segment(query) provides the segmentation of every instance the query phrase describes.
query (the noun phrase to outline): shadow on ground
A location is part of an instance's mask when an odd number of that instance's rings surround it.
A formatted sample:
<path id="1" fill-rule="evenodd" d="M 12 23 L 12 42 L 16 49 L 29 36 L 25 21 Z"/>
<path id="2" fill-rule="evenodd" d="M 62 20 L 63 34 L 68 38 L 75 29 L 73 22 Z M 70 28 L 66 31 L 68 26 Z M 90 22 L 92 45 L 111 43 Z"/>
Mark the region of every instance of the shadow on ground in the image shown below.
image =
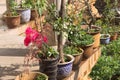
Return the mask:
<path id="1" fill-rule="evenodd" d="M 24 49 L 14 48 L 0 48 L 0 56 L 26 56 L 24 55 L 30 51 L 28 49 Z"/>
<path id="2" fill-rule="evenodd" d="M 14 79 L 17 75 L 19 75 L 20 73 L 22 73 L 22 70 L 20 69 L 20 65 L 14 65 L 13 64 L 9 66 L 4 66 L 4 67 L 0 66 L 0 80 L 1 80 L 1 77 L 6 77 L 6 76 L 14 76 Z M 39 70 L 36 68 L 35 70 L 31 70 L 35 72 L 39 72 Z M 38 66 L 38 65 L 34 65 L 33 67 Z M 13 79 L 9 79 L 9 80 L 13 80 Z M 25 67 L 24 67 L 25 70 Z M 36 70 L 37 69 L 37 70 Z"/>
<path id="3" fill-rule="evenodd" d="M 20 66 L 18 65 L 9 65 L 11 66 L 7 66 L 1 67 L 0 65 L 0 77 L 9 76 L 15 76 L 21 72 L 16 70 L 20 68 Z"/>

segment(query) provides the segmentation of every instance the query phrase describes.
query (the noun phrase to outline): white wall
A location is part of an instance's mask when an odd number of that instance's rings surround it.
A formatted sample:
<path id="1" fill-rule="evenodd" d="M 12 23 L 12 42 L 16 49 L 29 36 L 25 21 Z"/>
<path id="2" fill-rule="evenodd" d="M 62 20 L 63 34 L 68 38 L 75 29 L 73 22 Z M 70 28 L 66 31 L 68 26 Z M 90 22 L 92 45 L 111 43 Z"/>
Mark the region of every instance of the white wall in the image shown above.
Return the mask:
<path id="1" fill-rule="evenodd" d="M 0 14 L 3 14 L 6 10 L 6 0 L 0 0 Z"/>

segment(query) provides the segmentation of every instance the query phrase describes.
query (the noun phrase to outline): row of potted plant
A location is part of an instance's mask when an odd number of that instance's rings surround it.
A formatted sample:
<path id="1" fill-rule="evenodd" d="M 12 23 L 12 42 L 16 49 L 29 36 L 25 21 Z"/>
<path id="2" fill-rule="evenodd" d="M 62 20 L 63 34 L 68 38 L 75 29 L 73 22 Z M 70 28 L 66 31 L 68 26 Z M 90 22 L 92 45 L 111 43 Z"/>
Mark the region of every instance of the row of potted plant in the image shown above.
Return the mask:
<path id="1" fill-rule="evenodd" d="M 62 16 L 57 16 L 57 11 L 55 11 L 55 7 L 56 8 L 54 4 L 53 4 L 49 6 L 48 7 L 48 14 L 46 17 L 46 21 L 50 21 L 47 23 L 50 23 L 53 27 L 53 31 L 55 31 L 57 33 L 58 37 L 58 50 L 54 50 L 52 47 L 47 44 L 47 39 L 44 33 L 43 35 L 42 32 L 44 30 L 41 30 L 41 32 L 39 32 L 31 28 L 30 27 L 26 29 L 26 37 L 24 41 L 25 45 L 27 46 L 31 43 L 32 43 L 30 53 L 28 54 L 31 58 L 29 59 L 33 58 L 33 57 L 38 59 L 40 63 L 40 71 L 48 75 L 50 77 L 47 79 L 52 80 L 58 80 L 56 79 L 63 80 L 61 79 L 67 76 L 71 73 L 72 69 L 77 69 L 80 64 L 80 63 L 84 55 L 85 57 L 85 59 L 92 55 L 93 53 L 93 46 L 95 38 L 92 35 L 94 34 L 90 34 L 85 28 L 85 30 L 80 27 L 81 22 L 80 24 L 79 20 L 75 25 L 73 21 L 77 19 L 72 19 L 76 17 L 80 20 L 82 19 L 81 16 L 82 18 L 81 12 L 78 12 L 76 15 L 76 16 L 73 14 L 71 14 L 65 17 Z M 64 33 L 67 33 L 68 37 L 66 38 L 66 42 L 64 43 L 61 41 L 64 39 L 61 39 Z M 63 0 L 62 4 L 65 4 L 64 0 Z M 61 5 L 61 7 L 65 7 L 65 5 Z M 59 11 L 63 12 L 62 9 Z M 98 43 L 97 48 L 99 45 Z M 70 16 L 73 15 L 75 16 Z M 27 61 L 29 61 L 28 59 Z M 44 29 L 44 26 L 43 27 Z"/>
<path id="2" fill-rule="evenodd" d="M 75 69 L 76 69 L 80 63 L 81 57 L 82 56 L 84 56 L 85 59 L 92 55 L 93 53 L 93 49 L 99 47 L 100 45 L 100 32 L 101 28 L 100 28 L 95 25 L 96 21 L 94 16 L 92 15 L 90 6 L 89 5 L 87 1 L 85 0 L 84 1 L 87 7 L 86 11 L 84 13 L 88 14 L 89 18 L 87 19 L 83 18 L 82 15 L 83 12 L 77 10 L 80 10 L 75 6 L 73 2 L 66 6 L 66 1 L 64 0 L 61 1 L 60 9 L 53 4 L 52 5 L 48 5 L 47 9 L 46 22 L 50 24 L 53 28 L 53 30 L 56 34 L 57 32 L 57 38 L 56 38 L 58 42 L 57 43 L 58 48 L 59 49 L 55 50 L 50 46 L 47 43 L 47 39 L 45 35 L 43 34 L 42 33 L 44 26 L 41 25 L 41 32 L 39 32 L 30 28 L 27 28 L 26 32 L 25 45 L 28 46 L 30 42 L 31 44 L 32 42 L 30 53 L 28 54 L 31 58 L 29 59 L 33 58 L 33 57 L 38 59 L 40 63 L 40 71 L 48 75 L 49 76 L 49 80 L 54 80 L 58 79 L 63 80 L 61 79 L 69 75 L 72 70 L 72 65 L 74 70 Z M 67 34 L 67 37 L 65 42 L 63 42 L 63 36 L 66 36 L 63 34 Z M 81 27 L 81 24 L 87 25 L 87 27 Z M 39 10 L 39 14 L 41 17 L 41 10 Z M 83 55 L 81 54 L 75 54 L 78 53 L 83 53 Z M 40 9 L 42 8 L 39 5 Z M 68 54 L 72 54 L 73 55 L 68 55 Z M 29 61 L 28 59 L 27 61 Z M 68 15 L 65 15 L 66 14 Z M 78 55 L 80 56 L 77 56 Z M 78 58 L 80 59 L 77 59 Z M 71 66 L 68 66 L 69 65 Z"/>
<path id="3" fill-rule="evenodd" d="M 42 17 L 43 11 L 41 11 L 45 8 L 46 4 L 47 4 L 45 0 L 43 0 L 41 3 L 40 0 L 35 1 L 33 0 L 21 0 L 19 5 L 15 0 L 6 0 L 7 4 L 7 11 L 5 15 L 4 16 L 7 24 L 9 28 L 14 28 L 20 25 L 20 23 L 26 23 L 30 21 L 31 20 L 35 20 L 35 19 L 40 17 L 41 15 Z"/>

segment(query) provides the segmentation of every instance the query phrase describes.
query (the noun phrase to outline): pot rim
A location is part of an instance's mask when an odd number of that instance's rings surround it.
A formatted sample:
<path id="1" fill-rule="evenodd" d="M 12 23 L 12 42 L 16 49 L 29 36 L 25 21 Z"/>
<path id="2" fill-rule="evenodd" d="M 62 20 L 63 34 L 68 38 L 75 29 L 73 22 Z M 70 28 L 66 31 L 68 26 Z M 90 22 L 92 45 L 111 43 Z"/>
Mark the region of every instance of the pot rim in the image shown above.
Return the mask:
<path id="1" fill-rule="evenodd" d="M 99 29 L 95 32 L 89 32 L 87 33 L 92 35 L 100 33 L 101 29 L 101 27 L 95 25 L 91 25 L 92 29 L 90 30 L 95 29 Z"/>
<path id="2" fill-rule="evenodd" d="M 110 38 L 110 34 L 100 34 L 100 40 L 101 39 L 105 39 Z M 107 35 L 107 37 L 105 38 L 101 38 L 101 36 L 104 36 L 102 35 Z"/>
<path id="3" fill-rule="evenodd" d="M 20 17 L 22 15 L 18 13 L 18 15 L 16 16 L 7 16 L 6 14 L 2 16 L 5 17 Z"/>
<path id="4" fill-rule="evenodd" d="M 75 59 L 72 55 L 68 54 L 64 54 L 64 56 L 67 56 L 72 59 L 68 62 L 60 63 L 59 61 L 58 65 L 64 65 L 68 64 L 73 63 L 73 62 Z"/>
<path id="5" fill-rule="evenodd" d="M 19 11 L 30 10 L 32 9 L 28 8 L 18 8 L 15 10 Z"/>
<path id="6" fill-rule="evenodd" d="M 45 76 L 46 78 L 46 80 L 48 80 L 48 76 L 45 74 L 41 72 L 28 72 L 28 74 L 40 74 Z M 23 74 L 27 74 L 24 72 L 22 73 L 20 73 L 20 74 L 16 76 L 15 80 L 18 80 L 20 76 L 21 77 Z"/>
<path id="7" fill-rule="evenodd" d="M 81 47 L 80 50 L 83 52 L 74 54 L 72 55 L 75 56 L 81 55 L 85 52 L 84 51 Z"/>
<path id="8" fill-rule="evenodd" d="M 59 59 L 59 53 L 55 58 L 49 59 L 42 59 L 45 61 L 53 61 Z"/>
<path id="9" fill-rule="evenodd" d="M 93 43 L 86 45 L 86 47 L 92 46 L 94 43 L 93 41 Z"/>

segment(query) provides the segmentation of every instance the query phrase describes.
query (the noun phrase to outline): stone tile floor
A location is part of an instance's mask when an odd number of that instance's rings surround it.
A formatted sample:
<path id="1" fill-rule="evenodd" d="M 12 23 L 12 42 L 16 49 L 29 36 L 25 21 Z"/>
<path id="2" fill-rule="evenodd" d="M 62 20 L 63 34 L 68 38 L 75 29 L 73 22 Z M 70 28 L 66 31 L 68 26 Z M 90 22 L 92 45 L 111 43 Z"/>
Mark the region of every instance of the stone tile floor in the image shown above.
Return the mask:
<path id="1" fill-rule="evenodd" d="M 16 76 L 17 75 L 22 72 L 25 68 L 24 66 L 23 68 L 24 63 L 24 59 L 25 55 L 28 51 L 28 49 L 24 46 L 23 42 L 24 38 L 24 36 L 22 36 L 18 35 L 18 33 L 16 29 L 8 29 L 4 22 L 1 19 L 0 22 L 0 80 L 14 80 Z M 38 64 L 37 62 L 33 63 L 36 65 L 30 67 L 31 72 L 33 70 L 37 70 L 39 69 Z"/>

